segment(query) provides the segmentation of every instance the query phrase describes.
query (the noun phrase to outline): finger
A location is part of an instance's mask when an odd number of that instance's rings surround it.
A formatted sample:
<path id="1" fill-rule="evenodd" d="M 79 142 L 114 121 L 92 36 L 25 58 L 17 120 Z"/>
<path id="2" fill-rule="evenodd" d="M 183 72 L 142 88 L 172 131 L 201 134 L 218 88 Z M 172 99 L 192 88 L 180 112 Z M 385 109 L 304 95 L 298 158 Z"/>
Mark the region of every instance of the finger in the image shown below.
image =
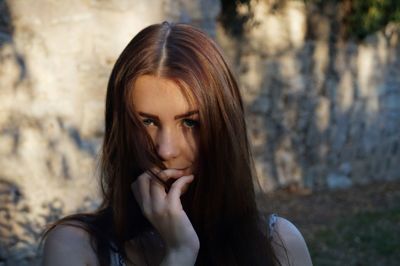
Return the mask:
<path id="1" fill-rule="evenodd" d="M 190 184 L 194 179 L 194 178 L 193 174 L 189 176 L 184 176 L 180 178 L 173 183 L 169 192 L 167 196 L 169 203 L 174 206 L 172 207 L 178 208 L 178 207 L 182 208 L 180 197 L 187 189 Z"/>
<path id="2" fill-rule="evenodd" d="M 150 178 L 149 174 L 146 172 L 139 176 L 135 182 L 133 182 L 131 186 L 136 200 L 144 213 L 148 213 L 150 209 L 151 198 L 150 197 Z"/>
<path id="3" fill-rule="evenodd" d="M 158 175 L 163 171 L 157 167 L 152 167 L 151 169 L 147 171 L 151 177 L 158 181 L 160 183 L 165 187 L 167 187 L 167 183 Z"/>
<path id="4" fill-rule="evenodd" d="M 168 180 L 172 178 L 173 179 L 177 179 L 181 177 L 184 173 L 184 171 L 183 170 L 171 169 L 166 169 L 159 172 L 158 175 L 164 182 L 168 182 Z"/>
<path id="5" fill-rule="evenodd" d="M 151 175 L 156 175 L 160 172 L 162 171 L 159 167 L 155 166 L 151 168 L 147 171 L 151 173 Z"/>
<path id="6" fill-rule="evenodd" d="M 151 177 L 150 182 L 150 191 L 151 203 L 152 213 L 158 215 L 162 215 L 166 201 L 165 199 L 167 195 L 164 185 L 162 184 L 157 180 Z"/>
<path id="7" fill-rule="evenodd" d="M 155 201 L 157 201 L 164 200 L 166 195 L 166 189 L 165 184 L 160 182 L 157 178 L 153 177 L 151 177 L 150 180 L 150 195 L 152 202 Z"/>

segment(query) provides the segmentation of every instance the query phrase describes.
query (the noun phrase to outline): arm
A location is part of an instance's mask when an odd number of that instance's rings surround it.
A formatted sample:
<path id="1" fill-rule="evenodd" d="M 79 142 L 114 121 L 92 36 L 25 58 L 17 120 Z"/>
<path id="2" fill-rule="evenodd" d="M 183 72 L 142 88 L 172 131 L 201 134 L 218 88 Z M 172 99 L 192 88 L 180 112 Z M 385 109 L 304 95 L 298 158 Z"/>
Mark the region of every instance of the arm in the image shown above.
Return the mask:
<path id="1" fill-rule="evenodd" d="M 68 225 L 57 225 L 48 235 L 45 242 L 43 253 L 43 266 L 67 266 L 71 265 L 82 266 L 97 266 L 98 262 L 97 257 L 90 244 L 89 234 L 82 229 Z"/>
<path id="2" fill-rule="evenodd" d="M 132 183 L 132 191 L 144 215 L 152 224 L 158 232 L 163 240 L 166 248 L 166 253 L 161 263 L 162 266 L 181 266 L 194 265 L 197 257 L 200 246 L 199 239 L 190 221 L 181 204 L 180 197 L 187 189 L 189 185 L 193 180 L 193 175 L 189 176 L 182 176 L 183 172 L 175 169 L 166 169 L 157 174 L 159 178 L 154 178 L 148 171 L 139 176 L 136 181 Z M 164 187 L 164 183 L 170 178 L 175 179 L 169 190 Z M 164 182 L 159 182 L 160 177 Z"/>
<path id="3" fill-rule="evenodd" d="M 297 228 L 289 221 L 279 216 L 275 225 L 274 230 L 272 234 L 273 238 L 272 243 L 273 248 L 278 259 L 281 263 L 284 266 L 288 265 L 293 266 L 308 266 L 312 265 L 311 258 L 305 241 L 303 237 Z"/>

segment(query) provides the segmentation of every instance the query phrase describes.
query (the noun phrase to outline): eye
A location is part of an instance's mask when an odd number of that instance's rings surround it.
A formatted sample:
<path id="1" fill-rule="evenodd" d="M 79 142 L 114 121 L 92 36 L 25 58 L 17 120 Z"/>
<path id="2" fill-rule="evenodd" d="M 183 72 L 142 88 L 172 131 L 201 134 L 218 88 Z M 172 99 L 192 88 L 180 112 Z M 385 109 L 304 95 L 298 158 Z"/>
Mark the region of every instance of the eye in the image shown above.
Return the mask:
<path id="1" fill-rule="evenodd" d="M 142 120 L 143 124 L 147 127 L 148 126 L 153 126 L 155 125 L 155 121 L 153 119 L 147 118 Z"/>
<path id="2" fill-rule="evenodd" d="M 199 121 L 191 119 L 183 119 L 182 121 L 184 125 L 188 128 L 194 128 L 199 126 Z"/>

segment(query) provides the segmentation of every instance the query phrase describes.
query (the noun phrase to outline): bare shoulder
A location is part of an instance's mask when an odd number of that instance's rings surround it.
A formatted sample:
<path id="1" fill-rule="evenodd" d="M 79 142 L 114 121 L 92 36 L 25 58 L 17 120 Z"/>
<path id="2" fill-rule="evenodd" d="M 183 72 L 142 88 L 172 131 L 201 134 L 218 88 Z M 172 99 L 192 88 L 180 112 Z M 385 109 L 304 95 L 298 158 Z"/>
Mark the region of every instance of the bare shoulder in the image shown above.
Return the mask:
<path id="1" fill-rule="evenodd" d="M 43 253 L 43 265 L 46 266 L 56 265 L 63 266 L 69 265 L 86 266 L 86 265 L 93 266 L 97 266 L 98 263 L 96 255 L 90 243 L 90 235 L 84 230 L 75 226 L 65 224 L 61 224 L 52 229 L 47 236 L 45 241 Z"/>
<path id="2" fill-rule="evenodd" d="M 278 216 L 272 232 L 272 245 L 277 257 L 282 265 L 301 266 L 307 266 L 312 265 L 311 258 L 305 241 L 302 235 L 295 225 L 286 219 Z"/>

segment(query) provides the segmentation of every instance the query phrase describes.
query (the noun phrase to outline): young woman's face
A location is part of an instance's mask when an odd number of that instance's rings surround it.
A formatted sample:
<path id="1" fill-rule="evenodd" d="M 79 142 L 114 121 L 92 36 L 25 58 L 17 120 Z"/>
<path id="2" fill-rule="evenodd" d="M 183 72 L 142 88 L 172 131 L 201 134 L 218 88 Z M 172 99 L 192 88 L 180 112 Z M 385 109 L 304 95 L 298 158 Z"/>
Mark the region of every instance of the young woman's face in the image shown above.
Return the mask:
<path id="1" fill-rule="evenodd" d="M 198 150 L 199 114 L 196 104 L 188 101 L 189 94 L 184 94 L 181 87 L 180 88 L 174 80 L 148 75 L 143 75 L 136 80 L 133 90 L 133 98 L 134 110 L 142 122 L 153 141 L 157 150 L 158 154 L 167 168 L 183 170 L 185 176 L 193 173 L 197 164 Z"/>

